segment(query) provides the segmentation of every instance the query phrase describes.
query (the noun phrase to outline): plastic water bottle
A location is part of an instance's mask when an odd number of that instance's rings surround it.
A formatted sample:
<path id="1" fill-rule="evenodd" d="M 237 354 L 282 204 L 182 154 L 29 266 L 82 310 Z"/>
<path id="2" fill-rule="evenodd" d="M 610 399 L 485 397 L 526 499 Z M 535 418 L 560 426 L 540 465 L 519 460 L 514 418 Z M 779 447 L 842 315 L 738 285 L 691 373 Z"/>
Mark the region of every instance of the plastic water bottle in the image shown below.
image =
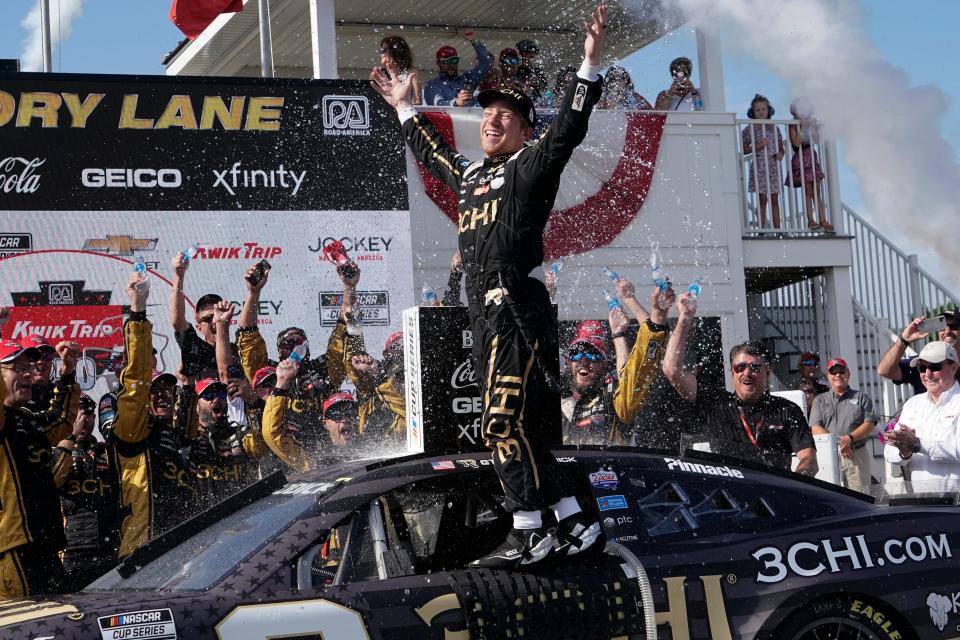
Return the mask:
<path id="1" fill-rule="evenodd" d="M 703 107 L 703 102 L 701 93 L 698 91 L 693 91 L 693 99 L 694 109 L 697 111 L 702 111 Z"/>
<path id="2" fill-rule="evenodd" d="M 605 299 L 607 303 L 608 311 L 612 311 L 614 308 L 618 308 L 622 310 L 622 306 L 620 302 L 616 296 L 606 289 L 603 290 Z"/>
<path id="3" fill-rule="evenodd" d="M 607 267 L 603 267 L 602 270 L 603 273 L 615 286 L 620 277 L 618 274 Z"/>
<path id="4" fill-rule="evenodd" d="M 650 265 L 651 269 L 651 278 L 658 288 L 663 292 L 667 291 L 670 285 L 667 274 L 661 270 L 657 253 L 655 251 L 651 253 Z"/>
<path id="5" fill-rule="evenodd" d="M 306 356 L 307 352 L 309 348 L 309 343 L 305 341 L 294 348 L 288 358 L 293 361 L 299 365 L 303 361 Z"/>
<path id="6" fill-rule="evenodd" d="M 554 278 L 558 277 L 564 265 L 566 258 L 562 257 L 552 263 L 549 270 L 553 273 Z"/>
<path id="7" fill-rule="evenodd" d="M 701 292 L 701 280 L 699 277 L 695 277 L 688 287 L 687 291 L 690 296 L 695 299 L 699 299 Z"/>
<path id="8" fill-rule="evenodd" d="M 421 298 L 424 306 L 437 306 L 437 295 L 434 289 L 426 283 L 424 283 L 421 294 Z"/>
<path id="9" fill-rule="evenodd" d="M 136 257 L 133 267 L 134 272 L 137 274 L 139 281 L 136 285 L 137 290 L 145 290 L 149 289 L 149 280 L 147 280 L 146 275 L 147 269 L 144 258 L 141 255 Z"/>
<path id="10" fill-rule="evenodd" d="M 345 321 L 347 333 L 352 336 L 358 336 L 362 334 L 362 319 L 358 312 L 352 312 L 348 314 L 347 313 Z"/>
<path id="11" fill-rule="evenodd" d="M 183 251 L 183 258 L 184 262 L 188 262 L 196 256 L 200 247 L 200 243 L 196 243 Z"/>

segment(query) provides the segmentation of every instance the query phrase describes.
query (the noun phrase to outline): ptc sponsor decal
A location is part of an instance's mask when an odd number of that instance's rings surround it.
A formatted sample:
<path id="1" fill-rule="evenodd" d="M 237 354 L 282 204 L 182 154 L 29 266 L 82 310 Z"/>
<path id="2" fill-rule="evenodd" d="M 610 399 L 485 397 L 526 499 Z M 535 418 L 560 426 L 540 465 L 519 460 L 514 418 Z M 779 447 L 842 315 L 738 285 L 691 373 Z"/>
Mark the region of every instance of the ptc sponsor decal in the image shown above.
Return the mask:
<path id="1" fill-rule="evenodd" d="M 742 479 L 744 478 L 743 473 L 737 469 L 724 466 L 719 467 L 705 464 L 688 462 L 681 460 L 670 458 L 664 458 L 664 462 L 667 463 L 667 468 L 671 470 L 677 470 L 689 473 L 695 473 Z"/>
<path id="2" fill-rule="evenodd" d="M 596 498 L 599 510 L 604 511 L 624 509 L 628 507 L 627 501 L 624 495 L 614 495 Z"/>
<path id="3" fill-rule="evenodd" d="M 152 251 L 156 249 L 158 238 L 136 238 L 129 235 L 115 235 L 107 234 L 105 238 L 92 238 L 86 239 L 82 247 L 83 250 L 110 255 L 125 256 L 132 256 L 137 252 Z"/>
<path id="4" fill-rule="evenodd" d="M 363 325 L 370 326 L 390 326 L 390 316 L 389 292 L 385 291 L 357 291 L 356 296 L 356 310 Z M 326 327 L 332 327 L 336 325 L 343 298 L 342 292 L 330 291 L 319 292 L 319 310 L 321 326 Z"/>
<path id="5" fill-rule="evenodd" d="M 882 541 L 868 543 L 865 535 L 844 536 L 840 542 L 826 538 L 814 542 L 804 541 L 796 542 L 784 550 L 773 546 L 760 547 L 750 555 L 761 564 L 754 580 L 759 583 L 779 583 L 791 575 L 807 578 L 816 576 L 826 571 L 837 573 L 862 570 L 889 564 L 900 565 L 908 562 L 921 563 L 952 557 L 950 542 L 945 532 L 904 538 L 892 538 Z"/>
<path id="6" fill-rule="evenodd" d="M 168 189 L 181 187 L 182 183 L 182 174 L 178 169 L 168 168 L 159 169 L 145 168 L 86 168 L 81 171 L 81 182 L 84 187 L 91 188 L 164 188 Z"/>
<path id="7" fill-rule="evenodd" d="M 221 188 L 231 195 L 236 196 L 238 192 L 249 189 L 280 189 L 288 191 L 291 196 L 296 196 L 304 182 L 306 178 L 307 170 L 299 171 L 288 169 L 281 163 L 276 169 L 242 168 L 242 163 L 237 161 L 228 169 L 221 170 L 213 169 L 214 178 L 213 189 Z"/>
<path id="8" fill-rule="evenodd" d="M 361 236 L 336 238 L 331 236 L 318 237 L 315 244 L 306 246 L 309 251 L 321 254 L 317 257 L 321 262 L 327 260 L 327 256 L 323 252 L 324 248 L 335 242 L 340 242 L 351 258 L 357 261 L 384 261 L 384 254 L 390 252 L 394 238 L 386 236 Z"/>
<path id="9" fill-rule="evenodd" d="M 42 174 L 37 173 L 37 169 L 45 163 L 46 159 L 35 158 L 31 159 L 15 156 L 8 156 L 0 160 L 0 190 L 4 193 L 31 194 L 36 192 L 39 188 Z"/>
<path id="10" fill-rule="evenodd" d="M 619 485 L 619 479 L 617 474 L 613 471 L 609 469 L 602 469 L 589 474 L 590 484 L 595 488 L 607 490 L 616 490 Z"/>
<path id="11" fill-rule="evenodd" d="M 362 96 L 328 95 L 322 98 L 322 111 L 324 135 L 337 136 L 371 136 L 371 119 L 368 99 Z"/>
<path id="12" fill-rule="evenodd" d="M 477 386 L 477 382 L 473 366 L 472 358 L 468 357 L 455 369 L 451 377 L 450 386 L 454 389 L 463 389 L 472 386 Z"/>
<path id="13" fill-rule="evenodd" d="M 273 259 L 283 253 L 282 247 L 262 245 L 256 242 L 245 242 L 240 245 L 224 246 L 199 246 L 194 257 L 195 260 L 240 260 Z"/>
<path id="14" fill-rule="evenodd" d="M 0 233 L 0 259 L 29 252 L 33 250 L 32 234 L 28 233 Z"/>
<path id="15" fill-rule="evenodd" d="M 98 618 L 102 640 L 124 640 L 128 639 L 147 640 L 176 640 L 177 635 L 171 609 L 156 609 L 126 613 Z"/>

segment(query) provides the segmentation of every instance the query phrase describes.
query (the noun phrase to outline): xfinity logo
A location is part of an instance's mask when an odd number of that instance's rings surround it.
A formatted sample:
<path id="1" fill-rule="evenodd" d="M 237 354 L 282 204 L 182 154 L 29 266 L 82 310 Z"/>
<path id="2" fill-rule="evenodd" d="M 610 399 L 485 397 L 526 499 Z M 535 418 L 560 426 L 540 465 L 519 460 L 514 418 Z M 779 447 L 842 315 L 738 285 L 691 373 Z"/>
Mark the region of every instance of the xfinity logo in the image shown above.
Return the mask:
<path id="1" fill-rule="evenodd" d="M 678 470 L 690 473 L 696 473 L 743 479 L 744 477 L 741 471 L 726 466 L 718 467 L 697 463 L 691 463 L 680 460 L 669 458 L 663 458 L 670 470 Z"/>
<path id="2" fill-rule="evenodd" d="M 241 169 L 241 163 L 236 161 L 230 169 L 224 170 L 213 170 L 215 177 L 214 188 L 222 187 L 231 195 L 235 196 L 238 189 L 245 188 L 278 188 L 290 190 L 290 195 L 296 196 L 305 179 L 306 171 L 297 172 L 285 169 L 282 162 L 276 170 L 246 169 Z"/>
<path id="3" fill-rule="evenodd" d="M 324 135 L 343 136 L 371 135 L 371 125 L 369 107 L 369 103 L 366 97 L 356 96 L 327 95 L 322 98 L 322 111 Z"/>
<path id="4" fill-rule="evenodd" d="M 135 169 L 113 168 L 87 168 L 82 171 L 81 178 L 83 186 L 90 188 L 179 188 L 182 184 L 182 176 L 179 170 L 170 168 L 164 169 L 155 169 L 145 168 Z"/>
<path id="5" fill-rule="evenodd" d="M 7 157 L 0 160 L 0 190 L 4 193 L 35 193 L 38 189 L 42 175 L 35 173 L 36 169 L 45 163 L 46 159 L 33 158 L 29 160 L 22 157 Z"/>

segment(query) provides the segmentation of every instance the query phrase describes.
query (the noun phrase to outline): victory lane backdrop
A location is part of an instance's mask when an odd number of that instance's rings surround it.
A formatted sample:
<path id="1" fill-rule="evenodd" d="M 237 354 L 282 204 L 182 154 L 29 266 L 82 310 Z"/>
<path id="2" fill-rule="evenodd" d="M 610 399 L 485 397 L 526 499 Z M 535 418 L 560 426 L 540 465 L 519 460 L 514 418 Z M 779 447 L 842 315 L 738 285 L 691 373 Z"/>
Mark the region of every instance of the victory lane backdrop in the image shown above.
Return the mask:
<path id="1" fill-rule="evenodd" d="M 15 74 L 0 77 L 0 304 L 15 308 L 3 336 L 17 338 L 37 330 L 52 339 L 76 339 L 85 349 L 82 379 L 99 394 L 111 385 L 109 362 L 122 346 L 121 317 L 127 301 L 123 288 L 137 256 L 146 261 L 151 287 L 148 310 L 160 367 L 173 372 L 180 359 L 168 321 L 172 255 L 197 243 L 201 246 L 186 275 L 187 318 L 194 323 L 193 301 L 212 291 L 241 304 L 246 296 L 242 273 L 253 263 L 266 258 L 274 268 L 260 303 L 260 326 L 273 356 L 277 332 L 292 324 L 306 329 L 315 355 L 324 352 L 342 287 L 332 264 L 323 261 L 322 247 L 338 239 L 361 267 L 360 301 L 369 352 L 378 357 L 387 334 L 401 326 L 401 310 L 413 303 L 412 255 L 403 148 L 395 115 L 385 112 L 363 83 L 326 81 L 193 79 Z M 275 99 L 268 108 L 263 101 L 249 116 L 250 100 L 257 96 Z M 130 129 L 152 119 L 155 129 Z M 135 117 L 130 110 L 131 95 L 138 95 Z"/>
<path id="2" fill-rule="evenodd" d="M 0 208 L 8 210 L 197 210 L 404 211 L 408 210 L 403 142 L 396 116 L 365 82 L 285 79 L 183 78 L 22 73 L 0 75 Z"/>

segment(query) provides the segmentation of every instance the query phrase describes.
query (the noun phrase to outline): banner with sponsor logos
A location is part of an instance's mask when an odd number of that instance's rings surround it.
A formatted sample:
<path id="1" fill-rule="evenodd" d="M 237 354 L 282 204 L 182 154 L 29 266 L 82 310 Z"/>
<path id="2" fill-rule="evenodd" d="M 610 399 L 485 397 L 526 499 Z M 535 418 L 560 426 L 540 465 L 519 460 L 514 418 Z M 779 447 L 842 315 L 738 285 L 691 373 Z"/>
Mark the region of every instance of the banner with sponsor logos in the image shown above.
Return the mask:
<path id="1" fill-rule="evenodd" d="M 359 299 L 369 350 L 377 356 L 387 335 L 401 325 L 401 310 L 414 302 L 405 157 L 397 119 L 363 82 L 13 74 L 0 76 L 0 305 L 13 307 L 4 335 L 15 339 L 37 331 L 52 340 L 71 339 L 80 342 L 86 356 L 80 368 L 85 387 L 94 387 L 118 359 L 126 280 L 137 257 L 145 260 L 151 285 L 149 306 L 159 367 L 171 372 L 180 361 L 168 319 L 173 254 L 199 244 L 186 276 L 185 292 L 190 303 L 210 292 L 241 304 L 245 296 L 244 271 L 262 258 L 272 265 L 270 280 L 261 297 L 259 322 L 272 354 L 277 332 L 291 325 L 303 327 L 319 352 L 325 344 L 340 304 L 341 285 L 332 265 L 324 262 L 323 246 L 339 239 L 362 270 Z"/>

